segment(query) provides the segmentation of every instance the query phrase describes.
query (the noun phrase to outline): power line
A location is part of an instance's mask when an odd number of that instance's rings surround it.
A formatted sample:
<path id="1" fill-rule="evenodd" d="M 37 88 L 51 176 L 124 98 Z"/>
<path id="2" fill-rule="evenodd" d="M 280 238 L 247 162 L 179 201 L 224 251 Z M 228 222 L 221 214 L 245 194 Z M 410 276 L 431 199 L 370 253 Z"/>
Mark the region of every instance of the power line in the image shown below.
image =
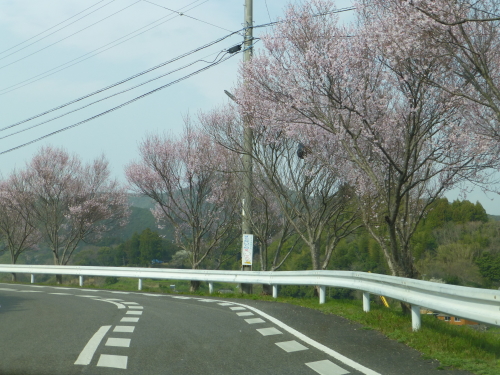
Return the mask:
<path id="1" fill-rule="evenodd" d="M 102 98 L 80 107 L 44 121 L 40 123 L 33 125 L 21 130 L 12 133 L 5 136 L 0 137 L 0 140 L 11 137 L 12 136 L 32 129 L 50 122 L 63 117 L 67 115 L 89 107 L 93 105 L 103 101 L 127 92 L 147 84 L 171 74 L 177 72 L 193 65 L 199 62 L 205 62 L 209 64 L 213 64 L 218 60 L 221 53 L 227 53 L 227 51 L 222 51 L 217 53 L 213 53 L 200 59 L 180 67 L 158 76 L 136 85 L 126 89 Z M 212 62 L 208 62 L 202 59 L 215 55 L 213 54 L 217 54 L 216 58 Z"/>
<path id="2" fill-rule="evenodd" d="M 0 52 L 0 55 L 10 50 L 31 40 L 64 23 L 73 18 L 86 11 L 107 0 L 101 0 L 89 7 L 70 17 L 61 22 L 25 40 L 7 49 Z M 64 28 L 91 14 L 96 11 L 95 9 L 93 12 L 91 12 L 75 21 L 63 27 Z M 116 0 L 112 0 L 112 1 L 97 9 L 98 10 Z M 62 28 L 56 31 L 54 32 L 56 32 L 62 29 Z M 54 33 L 52 33 L 48 35 L 52 35 Z M 42 38 L 37 41 L 44 39 Z"/>
<path id="3" fill-rule="evenodd" d="M 312 17 L 316 17 L 323 16 L 331 14 L 335 14 L 354 10 L 358 8 L 354 7 L 345 7 L 347 8 L 343 8 L 330 11 L 316 14 L 309 16 Z M 264 24 L 253 26 L 254 29 L 257 28 L 267 27 L 272 26 L 277 24 L 291 22 L 290 20 L 279 20 L 281 21 L 276 21 Z"/>
<path id="4" fill-rule="evenodd" d="M 176 13 L 180 16 L 185 16 L 194 20 L 213 26 L 226 31 L 230 31 L 231 33 L 231 30 L 229 30 L 211 23 L 207 22 L 191 16 L 189 16 L 185 14 L 171 9 L 166 7 L 152 2 L 147 0 L 143 0 L 146 2 L 151 4 L 165 9 Z"/>
<path id="5" fill-rule="evenodd" d="M 219 59 L 205 67 L 162 86 L 150 91 L 135 98 L 84 120 L 63 128 L 40 137 L 33 140 L 7 150 L 0 152 L 0 155 L 10 152 L 34 143 L 56 134 L 98 118 L 132 103 L 143 98 L 166 88 L 204 71 L 225 61 L 238 54 L 240 53 L 231 53 L 228 57 Z M 61 108 L 103 91 L 137 77 L 159 67 L 157 66 L 128 78 L 120 82 L 77 99 L 30 118 L 4 128 L 0 129 L 0 131 L 13 127 Z M 357 9 L 354 7 L 350 7 L 314 15 L 313 17 L 342 12 Z M 272 25 L 290 21 L 284 20 L 250 27 L 255 28 L 272 26 Z M 248 28 L 248 27 L 231 33 L 211 43 L 211 46 L 217 42 Z M 105 98 L 98 101 L 101 101 L 119 94 L 118 93 Z M 125 92 L 142 85 L 140 84 L 128 90 L 121 91 Z M 206 45 L 196 49 L 195 51 L 205 48 Z M 54 118 L 59 118 L 67 114 L 67 113 Z M 194 52 L 181 55 L 183 57 Z M 93 104 L 92 103 L 79 109 L 81 109 Z M 177 60 L 182 57 L 178 57 L 172 60 Z M 45 123 L 54 120 L 52 119 L 44 122 Z M 164 66 L 167 62 L 159 65 Z M 68 113 L 76 112 L 75 110 Z M 147 83 L 152 81 L 148 81 L 143 84 Z M 33 128 L 31 127 L 25 130 Z"/>
<path id="6" fill-rule="evenodd" d="M 161 25 L 179 16 L 177 14 L 172 17 L 139 33 L 136 32 L 144 29 L 172 15 L 172 13 L 162 17 L 140 28 L 117 39 L 76 58 L 66 62 L 53 68 L 10 86 L 0 89 L 0 96 L 1 96 L 31 84 L 78 64 L 106 51 L 112 48 L 116 47 Z M 207 2 L 209 0 L 206 0 L 201 3 L 194 6 L 184 11 L 189 11 Z M 181 10 L 200 1 L 201 0 L 196 0 L 178 10 Z M 135 33 L 137 34 L 130 37 L 118 43 L 117 42 Z M 95 52 L 101 49 L 101 51 Z M 89 57 L 82 58 L 86 56 Z"/>
<path id="7" fill-rule="evenodd" d="M 27 122 L 70 105 L 97 94 L 112 88 L 136 78 L 152 71 L 190 55 L 201 50 L 209 47 L 224 40 L 237 33 L 242 30 L 238 30 L 199 47 L 155 66 L 136 74 L 110 85 L 85 95 L 48 110 L 13 124 L 7 126 L 0 129 L 0 131 L 3 131 Z"/>
<path id="8" fill-rule="evenodd" d="M 142 1 L 143 0 L 139 0 L 106 17 L 92 24 L 61 39 L 42 48 L 34 52 L 14 61 L 8 64 L 1 66 L 0 69 L 3 69 L 7 67 L 25 59 L 50 47 L 75 35 L 83 31 L 88 29 L 93 26 L 117 14 L 121 12 Z M 2 60 L 11 55 L 9 55 L 2 58 L 0 58 L 0 60 Z"/>
<path id="9" fill-rule="evenodd" d="M 234 53 L 225 58 L 215 62 L 207 66 L 196 71 L 155 89 L 139 96 L 103 112 L 79 122 L 55 131 L 25 143 L 4 151 L 0 152 L 0 155 L 2 155 L 29 145 L 59 133 L 65 131 L 83 124 L 103 116 L 119 109 L 159 91 L 171 86 L 184 80 L 200 73 L 221 63 L 226 61 L 239 53 Z"/>

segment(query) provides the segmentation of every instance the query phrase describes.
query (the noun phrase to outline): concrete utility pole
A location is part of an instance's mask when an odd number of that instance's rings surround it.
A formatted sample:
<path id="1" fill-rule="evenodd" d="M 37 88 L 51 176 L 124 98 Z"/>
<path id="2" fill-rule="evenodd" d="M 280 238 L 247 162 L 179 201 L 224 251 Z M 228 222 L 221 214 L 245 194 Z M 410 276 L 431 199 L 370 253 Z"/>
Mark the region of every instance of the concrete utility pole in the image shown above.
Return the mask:
<path id="1" fill-rule="evenodd" d="M 244 153 L 242 158 L 244 171 L 243 182 L 243 193 L 242 232 L 243 235 L 248 234 L 252 234 L 250 219 L 252 203 L 251 204 L 252 174 L 252 153 L 253 133 L 248 119 L 244 119 Z M 244 52 L 243 61 L 246 62 L 250 61 L 253 53 L 253 0 L 245 0 L 244 23 L 245 30 L 244 45 Z M 248 294 L 252 293 L 252 284 L 241 284 L 242 292 Z M 242 264 L 243 271 L 251 271 L 253 266 Z"/>

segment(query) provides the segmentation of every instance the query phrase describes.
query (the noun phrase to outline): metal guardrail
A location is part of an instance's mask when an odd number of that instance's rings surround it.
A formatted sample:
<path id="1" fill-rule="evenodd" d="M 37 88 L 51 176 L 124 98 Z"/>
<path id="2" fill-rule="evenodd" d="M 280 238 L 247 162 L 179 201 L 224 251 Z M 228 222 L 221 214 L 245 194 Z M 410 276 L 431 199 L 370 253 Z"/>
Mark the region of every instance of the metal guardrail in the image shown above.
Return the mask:
<path id="1" fill-rule="evenodd" d="M 500 291 L 458 286 L 377 274 L 351 271 L 245 271 L 225 271 L 180 269 L 100 267 L 81 266 L 0 265 L 0 273 L 20 273 L 31 274 L 31 282 L 34 283 L 34 274 L 55 274 L 80 276 L 80 285 L 83 285 L 83 276 L 98 276 L 139 278 L 139 290 L 142 289 L 142 279 L 194 280 L 208 282 L 211 294 L 214 282 L 234 283 L 265 284 L 273 286 L 273 298 L 278 296 L 278 285 L 297 285 L 320 286 L 320 303 L 325 303 L 325 287 L 339 287 L 363 291 L 363 308 L 367 313 L 370 309 L 370 294 L 381 295 L 405 302 L 412 306 L 412 330 L 418 330 L 421 325 L 420 311 L 421 307 L 458 317 L 492 325 L 500 325 Z"/>

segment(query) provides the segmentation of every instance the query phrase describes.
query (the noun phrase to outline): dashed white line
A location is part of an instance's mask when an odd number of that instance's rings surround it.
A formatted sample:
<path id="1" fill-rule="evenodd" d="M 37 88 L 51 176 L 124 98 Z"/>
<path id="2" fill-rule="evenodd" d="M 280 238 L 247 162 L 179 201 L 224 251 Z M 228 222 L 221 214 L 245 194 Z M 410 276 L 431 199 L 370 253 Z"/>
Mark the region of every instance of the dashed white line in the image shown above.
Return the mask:
<path id="1" fill-rule="evenodd" d="M 129 305 L 128 308 L 131 309 L 143 309 L 143 306 L 141 306 Z"/>
<path id="2" fill-rule="evenodd" d="M 99 360 L 97 364 L 98 367 L 110 367 L 115 368 L 126 369 L 127 365 L 128 357 L 126 356 L 113 355 L 109 355 L 101 354 Z"/>
<path id="3" fill-rule="evenodd" d="M 328 360 L 321 360 L 323 361 L 319 361 L 306 363 L 306 365 L 321 375 L 342 375 L 347 374 L 350 372 L 346 370 Z"/>
<path id="4" fill-rule="evenodd" d="M 131 311 L 129 310 L 125 313 L 128 315 L 142 315 L 143 312 L 141 311 Z"/>
<path id="5" fill-rule="evenodd" d="M 74 364 L 77 365 L 88 365 L 91 361 L 94 354 L 97 348 L 105 335 L 111 327 L 110 325 L 108 326 L 104 326 L 100 327 L 98 331 L 94 334 L 82 351 Z"/>
<path id="6" fill-rule="evenodd" d="M 106 342 L 105 346 L 124 347 L 130 347 L 130 345 L 131 339 L 121 338 L 108 338 L 107 342 Z"/>
<path id="7" fill-rule="evenodd" d="M 140 305 L 136 302 L 123 302 L 123 304 L 128 305 Z"/>
<path id="8" fill-rule="evenodd" d="M 271 328 L 266 328 L 258 329 L 256 330 L 264 336 L 267 336 L 281 334 L 283 333 L 277 329 L 273 327 L 269 327 Z"/>
<path id="9" fill-rule="evenodd" d="M 301 344 L 294 340 L 290 341 L 274 343 L 278 346 L 287 352 L 293 352 L 306 350 L 310 349 L 305 346 Z"/>
<path id="10" fill-rule="evenodd" d="M 248 319 L 245 319 L 245 321 L 249 324 L 265 323 L 265 320 L 264 320 L 260 318 L 252 318 Z"/>
<path id="11" fill-rule="evenodd" d="M 120 322 L 138 322 L 139 320 L 139 318 L 125 317 L 121 319 Z"/>
<path id="12" fill-rule="evenodd" d="M 270 322 L 275 324 L 279 327 L 293 335 L 302 341 L 317 349 L 322 351 L 341 362 L 366 375 L 381 375 L 381 374 L 362 365 L 314 340 L 292 328 L 279 320 L 260 310 L 245 304 L 235 303 L 255 312 Z"/>
<path id="13" fill-rule="evenodd" d="M 58 292 L 52 292 L 54 293 L 49 293 L 47 294 L 60 295 L 71 295 L 70 293 Z"/>
<path id="14" fill-rule="evenodd" d="M 115 329 L 114 327 L 113 332 L 128 333 L 133 333 L 135 329 L 135 326 L 115 326 Z"/>
<path id="15" fill-rule="evenodd" d="M 231 306 L 235 304 L 233 303 L 223 302 L 225 303 L 218 303 L 218 305 L 223 306 Z"/>
<path id="16" fill-rule="evenodd" d="M 112 300 L 105 299 L 101 298 L 95 298 L 96 301 L 101 301 L 111 303 L 117 306 L 119 310 L 120 309 L 124 309 L 127 307 L 121 303 L 115 302 Z"/>
<path id="17" fill-rule="evenodd" d="M 238 306 L 236 307 L 231 307 L 229 308 L 234 311 L 243 310 L 247 310 L 243 307 Z"/>
<path id="18" fill-rule="evenodd" d="M 250 316 L 255 315 L 251 312 L 241 312 L 236 314 L 239 316 Z"/>
<path id="19" fill-rule="evenodd" d="M 35 293 L 38 293 L 43 291 L 35 290 L 20 290 L 19 292 Z"/>

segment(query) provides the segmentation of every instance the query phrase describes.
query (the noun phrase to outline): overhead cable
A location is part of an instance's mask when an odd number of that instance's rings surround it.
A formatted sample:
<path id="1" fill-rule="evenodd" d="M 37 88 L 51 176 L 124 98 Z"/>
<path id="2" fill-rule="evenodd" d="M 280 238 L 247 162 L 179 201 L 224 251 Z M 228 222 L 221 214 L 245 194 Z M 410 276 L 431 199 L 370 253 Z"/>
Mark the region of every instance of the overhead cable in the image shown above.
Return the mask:
<path id="1" fill-rule="evenodd" d="M 0 69 L 3 69 L 25 59 L 44 50 L 69 38 L 79 33 L 88 29 L 105 20 L 125 10 L 142 1 L 143 0 L 139 0 L 135 2 L 104 18 L 69 35 L 40 49 L 33 52 L 6 65 L 0 66 Z M 1 60 L 11 55 L 8 55 L 0 59 Z"/>
<path id="2" fill-rule="evenodd" d="M 45 30 L 7 49 L 2 51 L 0 51 L 0 55 L 25 43 L 33 39 L 62 24 L 84 12 L 107 0 L 101 0 L 89 7 L 72 16 Z M 111 1 L 99 8 L 74 21 L 69 24 L 38 40 L 33 43 L 35 43 L 54 33 L 55 32 L 59 31 L 68 26 L 87 16 L 111 3 L 116 0 L 111 0 Z M 19 51 L 22 49 L 18 50 Z"/>
<path id="3" fill-rule="evenodd" d="M 132 39 L 145 33 L 150 30 L 159 26 L 177 17 L 177 14 L 172 17 L 172 13 L 162 17 L 144 26 L 117 39 L 76 58 L 68 61 L 67 62 L 41 73 L 19 82 L 13 85 L 0 89 L 0 96 L 4 95 L 50 76 L 89 59 L 110 49 L 114 48 Z M 184 11 L 187 12 L 207 2 L 209 0 L 206 0 L 201 3 L 194 6 Z M 162 20 L 164 21 L 157 24 L 139 33 L 136 33 Z M 195 1 L 179 9 L 181 10 L 201 0 L 195 0 Z M 126 38 L 132 34 L 136 34 L 128 38 Z M 116 43 L 121 40 L 123 41 Z M 168 18 L 167 20 L 163 19 Z M 123 40 L 124 38 L 128 39 Z"/>
<path id="4" fill-rule="evenodd" d="M 130 100 L 123 103 L 110 109 L 88 118 L 84 120 L 71 125 L 60 129 L 25 143 L 1 152 L 0 151 L 0 155 L 13 151 L 37 142 L 44 139 L 54 135 L 78 126 L 103 116 L 135 102 L 148 96 L 182 81 L 193 76 L 198 74 L 219 64 L 226 61 L 239 53 L 233 53 L 235 54 L 230 54 L 226 57 L 209 65 L 178 79 L 170 82 L 166 84 Z"/>
<path id="5" fill-rule="evenodd" d="M 4 136 L 0 137 L 0 140 L 4 139 L 23 132 L 27 131 L 58 119 L 70 114 L 91 106 L 98 103 L 119 95 L 125 93 L 152 82 L 171 74 L 187 68 L 199 62 L 204 62 L 210 64 L 216 63 L 222 53 L 228 53 L 226 51 L 219 52 L 214 60 L 210 62 L 203 60 L 205 58 L 214 55 L 215 53 L 210 54 L 202 59 L 197 60 L 188 64 L 170 71 L 141 83 L 126 89 L 110 95 L 92 102 L 80 107 L 57 116 L 12 133 Z"/>
<path id="6" fill-rule="evenodd" d="M 237 33 L 242 30 L 237 31 L 224 36 L 206 44 L 195 49 L 164 62 L 160 64 L 124 79 L 113 84 L 100 89 L 75 99 L 53 108 L 30 117 L 26 119 L 7 126 L 0 129 L 0 131 L 3 131 L 27 122 L 70 105 L 97 94 L 112 88 L 136 78 L 171 63 L 181 59 L 192 54 L 201 50 L 209 47 L 224 40 Z"/>
<path id="7" fill-rule="evenodd" d="M 207 22 L 197 18 L 187 15 L 184 13 L 177 11 L 171 9 L 166 7 L 152 2 L 148 0 L 143 0 L 146 2 L 151 4 L 165 9 L 176 13 L 180 16 L 184 16 L 203 23 L 213 26 L 226 31 L 230 31 L 231 33 L 231 30 L 229 30 L 211 23 Z"/>

